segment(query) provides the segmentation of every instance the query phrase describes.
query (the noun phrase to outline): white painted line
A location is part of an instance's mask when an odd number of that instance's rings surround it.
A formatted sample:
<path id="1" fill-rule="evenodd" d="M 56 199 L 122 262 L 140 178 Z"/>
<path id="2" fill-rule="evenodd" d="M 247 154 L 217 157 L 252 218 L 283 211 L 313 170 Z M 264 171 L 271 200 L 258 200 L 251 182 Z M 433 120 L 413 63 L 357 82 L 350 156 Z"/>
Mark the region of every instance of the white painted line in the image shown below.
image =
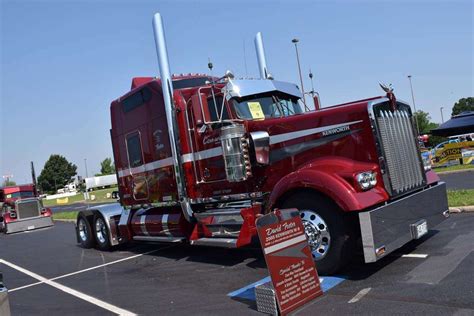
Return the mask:
<path id="1" fill-rule="evenodd" d="M 277 244 L 266 248 L 264 250 L 265 254 L 267 254 L 275 252 L 279 250 L 287 247 L 300 242 L 305 241 L 306 241 L 306 235 L 304 234 L 302 235 L 301 235 Z"/>
<path id="2" fill-rule="evenodd" d="M 371 288 L 369 287 L 370 288 L 365 288 L 358 292 L 352 299 L 347 302 L 350 303 L 350 304 L 358 302 L 361 299 L 367 294 L 370 292 Z"/>
<path id="3" fill-rule="evenodd" d="M 78 298 L 102 308 L 119 315 L 131 316 L 135 316 L 136 314 L 108 303 L 68 287 L 60 284 L 54 281 L 49 280 L 35 273 L 25 269 L 7 261 L 0 259 L 0 263 L 4 264 L 25 274 L 29 276 L 45 283 L 62 291 Z"/>
<path id="4" fill-rule="evenodd" d="M 427 258 L 428 256 L 428 254 L 405 254 L 401 256 L 404 258 Z"/>
<path id="5" fill-rule="evenodd" d="M 96 269 L 106 266 L 126 261 L 140 257 L 154 252 L 172 247 L 175 245 L 171 245 L 169 246 L 139 254 L 124 258 L 113 261 L 107 263 L 92 267 L 81 270 L 63 275 L 59 276 L 49 279 L 49 281 L 52 281 L 63 278 L 78 274 Z M 37 282 L 12 289 L 9 290 L 9 292 L 12 292 L 27 288 L 38 285 L 46 282 L 42 281 L 39 281 L 41 282 Z"/>

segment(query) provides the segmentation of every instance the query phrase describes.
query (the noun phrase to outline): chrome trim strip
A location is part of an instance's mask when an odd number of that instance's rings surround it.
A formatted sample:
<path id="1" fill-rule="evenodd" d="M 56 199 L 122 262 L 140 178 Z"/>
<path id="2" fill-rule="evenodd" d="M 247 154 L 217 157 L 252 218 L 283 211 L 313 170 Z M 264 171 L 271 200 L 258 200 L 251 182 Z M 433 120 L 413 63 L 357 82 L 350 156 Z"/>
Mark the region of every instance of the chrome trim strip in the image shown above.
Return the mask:
<path id="1" fill-rule="evenodd" d="M 165 235 L 169 236 L 173 236 L 172 235 L 169 230 L 168 224 L 169 214 L 163 214 L 162 219 L 162 232 L 166 234 Z"/>
<path id="2" fill-rule="evenodd" d="M 149 236 L 149 234 L 146 228 L 146 216 L 148 215 L 144 214 L 140 216 L 140 226 L 141 230 L 144 235 Z"/>
<path id="3" fill-rule="evenodd" d="M 212 158 L 214 157 L 221 156 L 222 154 L 222 147 L 217 147 L 209 149 L 193 153 L 184 154 L 182 157 L 183 163 L 195 161 Z"/>
<path id="4" fill-rule="evenodd" d="M 166 242 L 170 242 L 174 243 L 181 242 L 186 238 L 182 237 L 174 237 L 156 236 L 135 236 L 134 235 L 133 240 L 142 241 L 147 241 Z"/>
<path id="5" fill-rule="evenodd" d="M 151 162 L 138 167 L 132 168 L 127 168 L 119 170 L 118 173 L 120 178 L 133 175 L 134 174 L 141 173 L 149 171 L 152 171 L 161 168 L 171 166 L 173 165 L 173 160 L 172 156 L 167 158 Z"/>

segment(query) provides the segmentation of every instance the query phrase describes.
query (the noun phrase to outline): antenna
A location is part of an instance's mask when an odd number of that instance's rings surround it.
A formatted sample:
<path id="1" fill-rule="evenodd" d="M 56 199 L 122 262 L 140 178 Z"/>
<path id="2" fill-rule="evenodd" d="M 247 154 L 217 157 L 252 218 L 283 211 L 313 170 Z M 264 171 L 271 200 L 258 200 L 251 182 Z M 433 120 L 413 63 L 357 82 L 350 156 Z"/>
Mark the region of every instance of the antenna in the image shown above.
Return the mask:
<path id="1" fill-rule="evenodd" d="M 311 93 L 314 98 L 314 93 L 315 93 L 314 89 L 313 78 L 313 74 L 311 70 L 311 67 L 309 70 L 309 77 L 311 81 L 311 83 L 312 89 L 310 93 Z"/>
<path id="2" fill-rule="evenodd" d="M 210 57 L 208 57 L 208 67 L 210 71 L 211 76 L 213 76 L 212 70 L 213 68 L 213 63 L 211 61 Z"/>

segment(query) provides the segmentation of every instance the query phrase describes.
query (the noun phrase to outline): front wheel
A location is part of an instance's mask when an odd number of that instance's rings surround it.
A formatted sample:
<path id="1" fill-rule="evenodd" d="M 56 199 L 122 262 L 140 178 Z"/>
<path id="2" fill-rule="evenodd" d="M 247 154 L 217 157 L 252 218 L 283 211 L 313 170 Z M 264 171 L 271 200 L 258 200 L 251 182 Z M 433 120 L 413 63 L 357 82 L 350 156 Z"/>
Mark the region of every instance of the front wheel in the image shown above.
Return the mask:
<path id="1" fill-rule="evenodd" d="M 280 208 L 297 208 L 300 214 L 311 251 L 319 274 L 324 275 L 329 275 L 333 274 L 347 264 L 348 260 L 354 252 L 355 248 L 354 237 L 349 220 L 335 203 L 326 197 L 318 193 L 310 193 L 306 192 L 296 194 L 287 199 Z"/>
<path id="2" fill-rule="evenodd" d="M 109 250 L 111 247 L 110 243 L 109 230 L 102 215 L 101 215 L 97 213 L 94 216 L 93 224 L 94 235 L 97 243 L 97 247 L 101 250 Z"/>

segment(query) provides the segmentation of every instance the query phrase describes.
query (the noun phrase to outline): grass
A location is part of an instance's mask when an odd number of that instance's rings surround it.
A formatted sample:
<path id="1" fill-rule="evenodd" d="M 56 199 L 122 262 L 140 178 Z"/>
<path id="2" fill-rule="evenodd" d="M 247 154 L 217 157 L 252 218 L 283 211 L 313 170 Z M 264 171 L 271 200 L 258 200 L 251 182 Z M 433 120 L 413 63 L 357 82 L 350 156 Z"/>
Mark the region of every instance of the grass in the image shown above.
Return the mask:
<path id="1" fill-rule="evenodd" d="M 68 220 L 73 219 L 71 220 L 76 220 L 78 212 L 79 211 L 67 211 L 63 212 L 53 213 L 53 219 L 58 220 Z"/>
<path id="2" fill-rule="evenodd" d="M 111 192 L 116 191 L 119 189 L 116 187 L 113 187 L 104 189 L 100 190 L 96 190 L 91 192 L 89 192 L 89 196 L 94 195 L 95 195 L 95 200 L 87 200 L 87 202 L 99 203 L 111 202 L 115 201 L 113 199 L 109 198 L 106 197 L 108 192 L 109 193 L 113 193 Z M 64 204 L 58 204 L 56 199 L 49 200 L 43 199 L 43 206 L 48 207 L 60 205 L 62 206 L 80 202 L 86 202 L 84 198 L 84 194 L 83 193 L 79 193 L 75 195 L 68 197 L 68 203 Z"/>
<path id="3" fill-rule="evenodd" d="M 432 169 L 436 172 L 439 173 L 449 171 L 463 170 L 467 170 L 469 169 L 474 170 L 474 164 L 470 164 L 468 165 L 454 165 L 446 167 L 439 167 Z"/>
<path id="4" fill-rule="evenodd" d="M 453 191 L 449 190 L 447 191 L 448 197 L 448 204 L 450 207 L 459 206 L 463 206 L 474 205 L 474 189 L 469 189 L 465 190 L 457 190 Z"/>

